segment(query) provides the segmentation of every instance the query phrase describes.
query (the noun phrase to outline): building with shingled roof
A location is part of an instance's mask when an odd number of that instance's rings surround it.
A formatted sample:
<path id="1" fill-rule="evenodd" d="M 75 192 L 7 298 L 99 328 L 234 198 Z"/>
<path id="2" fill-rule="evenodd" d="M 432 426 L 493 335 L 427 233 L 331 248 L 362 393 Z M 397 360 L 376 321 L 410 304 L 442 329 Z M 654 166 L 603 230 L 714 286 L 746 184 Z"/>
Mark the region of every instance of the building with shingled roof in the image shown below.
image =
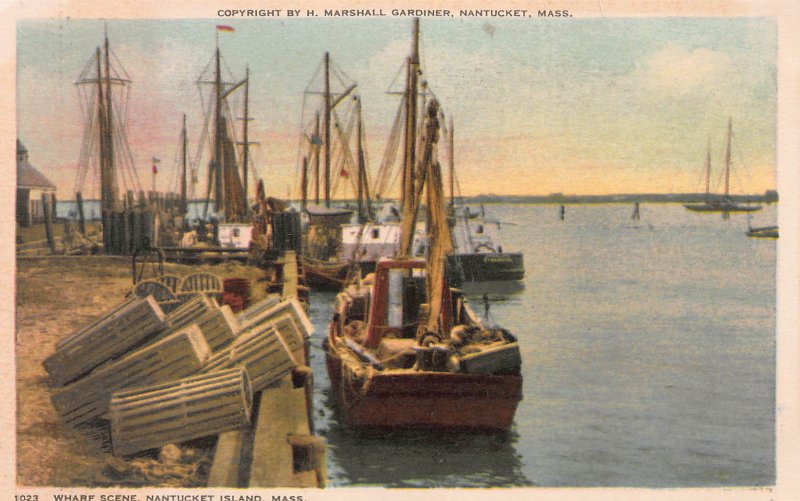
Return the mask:
<path id="1" fill-rule="evenodd" d="M 16 211 L 17 223 L 24 228 L 36 222 L 43 221 L 44 217 L 41 195 L 53 196 L 57 187 L 28 161 L 28 151 L 18 138 L 17 140 L 17 194 Z"/>

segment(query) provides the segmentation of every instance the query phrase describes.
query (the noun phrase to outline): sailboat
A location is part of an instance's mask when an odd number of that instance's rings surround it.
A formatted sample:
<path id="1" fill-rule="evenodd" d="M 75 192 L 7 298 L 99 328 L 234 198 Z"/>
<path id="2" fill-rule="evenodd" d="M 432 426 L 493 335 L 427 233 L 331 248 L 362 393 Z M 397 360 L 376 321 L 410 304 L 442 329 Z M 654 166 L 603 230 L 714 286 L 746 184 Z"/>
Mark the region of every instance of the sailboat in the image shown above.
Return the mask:
<path id="1" fill-rule="evenodd" d="M 710 149 L 710 144 L 707 150 L 705 169 L 705 199 L 704 203 L 698 204 L 683 204 L 686 209 L 697 212 L 720 212 L 724 213 L 737 212 L 752 212 L 760 210 L 763 207 L 756 205 L 743 205 L 735 203 L 730 197 L 729 191 L 730 179 L 731 150 L 732 132 L 732 118 L 729 118 L 727 132 L 727 139 L 725 160 L 724 181 L 724 194 L 721 200 L 713 198 L 710 192 L 710 174 L 711 170 Z"/>
<path id="2" fill-rule="evenodd" d="M 462 293 L 449 287 L 446 274 L 446 256 L 452 252 L 452 242 L 443 192 L 441 169 L 435 154 L 439 131 L 438 103 L 434 98 L 428 104 L 418 161 L 404 183 L 400 250 L 398 256 L 380 258 L 374 272 L 356 280 L 337 295 L 335 311 L 325 342 L 326 365 L 337 402 L 347 426 L 370 428 L 479 429 L 507 431 L 510 427 L 522 394 L 521 358 L 517 339 L 505 329 L 484 326 L 469 306 Z M 412 249 L 422 193 L 427 186 L 428 255 L 426 260 L 412 257 Z"/>
<path id="3" fill-rule="evenodd" d="M 330 198 L 331 144 L 330 124 L 333 109 L 356 88 L 355 83 L 336 95 L 331 90 L 329 79 L 330 69 L 329 57 L 327 53 L 324 60 L 323 127 L 320 127 L 320 114 L 316 115 L 312 137 L 310 155 L 313 160 L 313 177 L 316 205 L 308 204 L 309 163 L 305 158 L 301 177 L 303 206 L 309 217 L 309 225 L 303 257 L 303 269 L 307 283 L 313 288 L 340 291 L 353 275 L 373 272 L 380 257 L 395 255 L 400 247 L 400 224 L 396 221 L 378 221 L 372 202 L 370 185 L 365 156 L 363 124 L 360 97 L 353 98 L 357 128 L 355 161 L 345 141 L 340 141 L 339 152 L 351 160 L 352 168 L 357 174 L 354 188 L 357 194 L 357 221 L 352 221 L 354 211 L 348 208 L 332 207 Z M 405 98 L 398 116 L 404 116 L 408 125 L 404 129 L 404 140 L 406 145 L 405 166 L 414 163 L 413 149 L 418 139 L 416 132 L 417 107 L 408 105 L 418 101 L 417 91 L 419 74 L 418 25 L 415 23 L 412 54 L 407 67 L 409 76 L 406 86 Z M 420 256 L 424 251 L 425 227 L 415 229 L 414 247 Z M 320 177 L 324 182 L 324 207 L 320 205 Z M 324 173 L 320 174 L 320 156 L 324 159 Z M 342 127 L 335 127 L 341 135 Z"/>

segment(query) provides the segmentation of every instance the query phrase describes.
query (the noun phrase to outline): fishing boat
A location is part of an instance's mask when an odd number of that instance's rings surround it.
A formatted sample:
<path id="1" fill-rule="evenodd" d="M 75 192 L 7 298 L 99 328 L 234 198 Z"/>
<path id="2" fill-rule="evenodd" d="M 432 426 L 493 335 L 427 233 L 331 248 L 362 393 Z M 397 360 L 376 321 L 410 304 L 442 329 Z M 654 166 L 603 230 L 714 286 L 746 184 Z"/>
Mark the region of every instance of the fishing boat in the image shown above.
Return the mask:
<path id="1" fill-rule="evenodd" d="M 453 250 L 443 192 L 441 173 L 435 150 L 439 130 L 437 100 L 432 100 L 428 105 L 420 159 L 413 176 L 414 182 L 405 184 L 400 251 L 398 257 L 384 257 L 378 261 L 374 272 L 356 280 L 337 295 L 335 310 L 325 343 L 327 371 L 346 425 L 362 428 L 480 429 L 504 431 L 509 429 L 522 394 L 521 358 L 517 339 L 505 329 L 484 326 L 458 290 L 448 287 L 445 256 Z M 410 257 L 422 191 L 427 184 L 428 256 L 426 260 Z"/>
<path id="2" fill-rule="evenodd" d="M 353 83 L 337 91 L 332 89 L 331 72 L 342 75 L 341 71 L 332 67 L 330 54 L 326 52 L 321 66 L 322 90 L 310 90 L 317 77 L 313 78 L 304 94 L 322 96 L 321 109 L 316 112 L 313 119 L 313 132 L 302 132 L 303 144 L 309 148 L 302 160 L 301 183 L 301 207 L 308 221 L 301 258 L 302 267 L 307 283 L 313 288 L 319 290 L 340 290 L 352 270 L 349 262 L 341 258 L 342 244 L 342 227 L 352 222 L 354 212 L 351 208 L 332 206 L 332 192 L 340 179 L 351 179 L 350 172 L 357 172 L 355 184 L 358 192 L 358 217 L 361 222 L 371 210 L 365 200 L 368 194 L 362 142 L 363 138 L 361 100 L 355 93 L 358 84 Z M 354 134 L 351 127 L 340 122 L 336 108 L 346 104 L 353 104 L 345 113 L 358 122 L 358 129 Z M 356 166 L 350 147 L 351 135 L 356 135 L 357 161 Z M 309 199 L 309 185 L 312 181 L 314 190 L 313 205 Z M 332 179 L 332 171 L 335 167 L 340 175 Z M 338 152 L 338 159 L 333 158 Z"/>
<path id="3" fill-rule="evenodd" d="M 724 177 L 724 193 L 722 198 L 714 198 L 710 192 L 710 175 L 711 171 L 710 148 L 710 144 L 708 145 L 705 166 L 705 200 L 703 203 L 687 204 L 683 204 L 686 209 L 697 212 L 720 212 L 724 213 L 739 212 L 752 212 L 760 210 L 762 207 L 758 205 L 744 205 L 738 204 L 732 200 L 729 193 L 730 181 L 731 152 L 732 130 L 732 118 L 729 118 L 727 132 L 727 136 Z"/>
<path id="4" fill-rule="evenodd" d="M 772 226 L 758 227 L 749 227 L 746 233 L 748 237 L 759 238 L 779 238 L 779 229 L 777 225 Z"/>
<path id="5" fill-rule="evenodd" d="M 455 194 L 454 125 L 451 117 L 448 133 L 450 196 L 451 203 L 454 253 L 448 257 L 448 267 L 450 282 L 458 287 L 465 282 L 508 281 L 522 280 L 525 274 L 523 254 L 519 252 L 509 252 L 503 248 L 497 237 L 501 222 L 488 220 L 482 204 L 479 211 L 473 213 L 468 206 L 457 206 Z"/>
<path id="6" fill-rule="evenodd" d="M 473 218 L 468 208 L 464 208 L 464 212 L 458 211 L 453 215 L 453 232 L 454 252 L 448 259 L 451 283 L 455 285 L 459 285 L 464 282 L 505 281 L 523 280 L 525 274 L 523 254 L 519 252 L 506 252 L 499 242 L 497 231 L 502 224 L 498 221 L 488 220 L 482 207 L 481 211 Z"/>

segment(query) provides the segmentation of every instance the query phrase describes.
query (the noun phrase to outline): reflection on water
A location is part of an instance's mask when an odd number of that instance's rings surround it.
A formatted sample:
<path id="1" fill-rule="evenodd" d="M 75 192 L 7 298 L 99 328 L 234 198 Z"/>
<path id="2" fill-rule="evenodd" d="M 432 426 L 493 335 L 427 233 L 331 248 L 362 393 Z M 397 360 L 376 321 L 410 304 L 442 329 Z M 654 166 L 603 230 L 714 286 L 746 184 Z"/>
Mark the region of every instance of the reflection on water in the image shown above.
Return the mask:
<path id="1" fill-rule="evenodd" d="M 335 478 L 330 479 L 333 485 L 378 485 L 390 487 L 498 487 L 532 485 L 521 472 L 520 457 L 514 446 L 518 436 L 513 430 L 506 434 L 451 432 L 434 432 L 417 430 L 393 431 L 359 431 L 341 425 L 335 410 L 335 400 L 329 388 L 325 388 L 325 406 L 334 410 L 329 426 L 324 433 L 330 447 L 330 452 L 335 458 Z"/>
<path id="2" fill-rule="evenodd" d="M 514 223 L 503 237 L 508 247 L 525 252 L 526 276 L 522 282 L 466 284 L 463 289 L 478 316 L 485 318 L 484 295 L 489 301 L 489 323 L 502 325 L 518 337 L 522 353 L 523 395 L 508 436 L 412 432 L 366 435 L 341 427 L 335 413 L 321 346 L 336 294 L 319 292 L 311 297 L 311 316 L 317 331 L 312 342 L 317 430 L 329 443 L 328 466 L 331 486 L 376 485 L 397 487 L 514 486 L 607 486 L 666 487 L 772 485 L 775 480 L 775 242 L 746 238 L 747 218 L 694 214 L 675 204 L 641 205 L 641 221 L 631 222 L 629 205 L 572 206 L 563 222 L 552 206 L 492 206 L 493 217 Z M 752 225 L 775 224 L 776 207 L 765 207 Z"/>
<path id="3" fill-rule="evenodd" d="M 312 344 L 311 353 L 315 379 L 315 416 L 316 432 L 325 437 L 328 444 L 328 471 L 331 486 L 376 485 L 391 487 L 501 487 L 534 485 L 521 471 L 521 458 L 515 446 L 519 437 L 514 428 L 505 434 L 473 432 L 431 432 L 422 430 L 386 431 L 352 429 L 341 424 L 325 367 L 324 354 L 321 345 L 323 336 L 332 313 L 335 293 L 313 293 L 311 300 L 311 312 L 316 331 Z"/>

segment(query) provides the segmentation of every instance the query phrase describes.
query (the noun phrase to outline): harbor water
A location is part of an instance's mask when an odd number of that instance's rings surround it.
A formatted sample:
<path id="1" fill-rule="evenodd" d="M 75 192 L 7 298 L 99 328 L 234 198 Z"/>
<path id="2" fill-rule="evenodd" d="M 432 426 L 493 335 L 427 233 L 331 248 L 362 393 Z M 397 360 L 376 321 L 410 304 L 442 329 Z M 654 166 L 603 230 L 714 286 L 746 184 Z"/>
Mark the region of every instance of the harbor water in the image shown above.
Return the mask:
<path id="1" fill-rule="evenodd" d="M 526 278 L 520 284 L 470 284 L 466 289 L 476 312 L 485 317 L 483 294 L 490 296 L 489 321 L 504 326 L 518 336 L 523 356 L 524 395 L 509 435 L 427 432 L 362 433 L 346 428 L 339 422 L 325 369 L 322 340 L 332 314 L 334 293 L 313 293 L 310 312 L 317 331 L 311 345 L 315 378 L 315 426 L 328 443 L 328 470 L 331 486 L 375 485 L 402 487 L 618 486 L 654 487 L 771 485 L 775 480 L 775 397 L 776 241 L 746 238 L 747 215 L 693 214 L 678 204 L 642 204 L 640 220 L 631 220 L 632 205 L 568 205 L 562 222 L 554 205 L 488 205 L 488 214 L 501 222 L 504 249 L 524 251 Z M 768 206 L 753 217 L 753 227 L 775 224 L 777 207 Z"/>

